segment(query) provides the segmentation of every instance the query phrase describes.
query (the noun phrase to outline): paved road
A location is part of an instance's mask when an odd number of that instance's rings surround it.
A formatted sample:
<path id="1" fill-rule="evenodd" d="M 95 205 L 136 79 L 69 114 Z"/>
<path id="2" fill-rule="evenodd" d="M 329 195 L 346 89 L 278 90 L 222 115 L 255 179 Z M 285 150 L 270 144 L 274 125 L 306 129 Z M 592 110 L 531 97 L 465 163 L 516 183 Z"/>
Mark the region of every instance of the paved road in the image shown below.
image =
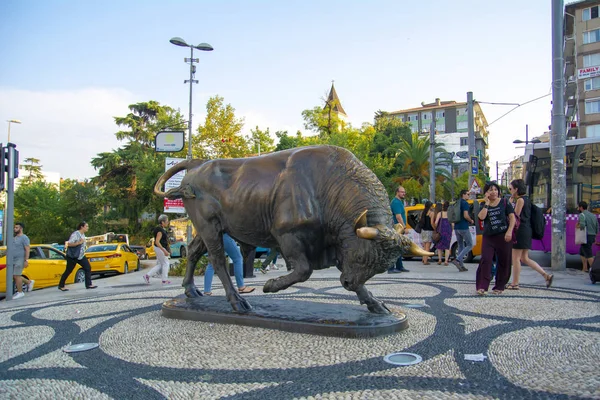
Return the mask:
<path id="1" fill-rule="evenodd" d="M 255 328 L 166 319 L 160 315 L 161 303 L 181 293 L 180 277 L 164 288 L 157 279 L 150 285 L 142 284 L 142 272 L 96 280 L 99 288 L 91 291 L 75 284 L 67 294 L 49 288 L 28 293 L 23 299 L 0 303 L 0 398 L 81 398 L 118 399 L 199 398 L 264 399 L 310 398 L 361 399 L 369 398 L 428 399 L 527 399 L 600 398 L 600 372 L 597 366 L 600 349 L 600 285 L 591 285 L 586 275 L 574 269 L 556 273 L 555 288 L 546 289 L 540 276 L 525 267 L 520 290 L 483 298 L 474 295 L 475 263 L 468 272 L 460 273 L 452 266 L 423 266 L 417 261 L 405 262 L 411 273 L 377 275 L 368 284 L 369 289 L 393 310 L 408 314 L 410 328 L 395 335 L 368 339 L 341 339 Z M 316 271 L 309 280 L 278 294 L 265 294 L 259 289 L 266 279 L 282 275 L 285 271 L 272 271 L 245 282 L 258 290 L 246 296 L 251 303 L 254 296 L 309 300 L 339 307 L 359 303 L 354 295 L 340 287 L 338 270 Z M 384 355 L 399 351 L 415 352 L 424 358 L 420 364 L 398 368 L 383 361 Z M 87 352 L 66 354 L 61 349 L 70 343 L 99 343 L 100 347 Z M 465 361 L 464 355 L 481 353 L 488 357 L 482 362 Z M 219 285 L 214 287 L 215 296 L 224 295 Z M 423 304 L 424 308 L 409 308 L 409 304 Z"/>

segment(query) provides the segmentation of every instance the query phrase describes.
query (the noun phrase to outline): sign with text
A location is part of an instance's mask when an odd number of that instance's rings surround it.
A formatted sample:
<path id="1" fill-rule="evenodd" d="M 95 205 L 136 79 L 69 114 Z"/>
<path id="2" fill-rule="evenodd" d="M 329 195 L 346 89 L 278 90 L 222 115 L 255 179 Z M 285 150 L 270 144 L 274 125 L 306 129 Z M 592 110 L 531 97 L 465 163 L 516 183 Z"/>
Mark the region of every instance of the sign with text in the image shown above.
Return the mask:
<path id="1" fill-rule="evenodd" d="M 588 67 L 580 69 L 578 69 L 578 79 L 587 79 L 592 78 L 598 76 L 600 76 L 600 66 L 595 66 L 591 67 Z"/>
<path id="2" fill-rule="evenodd" d="M 170 199 L 164 199 L 164 213 L 185 213 L 185 210 L 182 199 L 168 200 Z M 176 188 L 181 185 L 181 181 L 185 175 L 185 171 L 180 171 L 168 180 L 166 181 L 164 191 L 166 192 L 171 189 Z M 165 171 L 169 170 L 171 167 L 186 159 L 180 158 L 174 158 L 168 157 L 165 161 Z"/>
<path id="3" fill-rule="evenodd" d="M 473 175 L 477 175 L 479 172 L 478 163 L 479 165 L 478 159 L 476 156 L 472 156 L 471 159 L 471 174 Z"/>
<path id="4" fill-rule="evenodd" d="M 184 148 L 185 134 L 183 131 L 162 131 L 157 133 L 155 139 L 155 152 L 176 152 L 180 151 Z"/>

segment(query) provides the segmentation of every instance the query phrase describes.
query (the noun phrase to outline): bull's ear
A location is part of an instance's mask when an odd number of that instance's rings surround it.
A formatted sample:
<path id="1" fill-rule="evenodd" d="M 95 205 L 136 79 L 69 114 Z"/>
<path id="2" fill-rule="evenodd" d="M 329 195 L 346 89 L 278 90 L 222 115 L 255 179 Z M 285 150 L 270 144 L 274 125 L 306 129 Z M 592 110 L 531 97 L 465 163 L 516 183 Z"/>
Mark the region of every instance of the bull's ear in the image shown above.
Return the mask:
<path id="1" fill-rule="evenodd" d="M 354 228 L 356 232 L 359 229 L 367 226 L 367 214 L 368 210 L 364 210 L 356 219 L 354 224 Z"/>
<path id="2" fill-rule="evenodd" d="M 361 227 L 363 228 L 356 229 L 356 235 L 360 238 L 371 240 L 376 239 L 380 232 L 377 228 L 369 227 Z"/>

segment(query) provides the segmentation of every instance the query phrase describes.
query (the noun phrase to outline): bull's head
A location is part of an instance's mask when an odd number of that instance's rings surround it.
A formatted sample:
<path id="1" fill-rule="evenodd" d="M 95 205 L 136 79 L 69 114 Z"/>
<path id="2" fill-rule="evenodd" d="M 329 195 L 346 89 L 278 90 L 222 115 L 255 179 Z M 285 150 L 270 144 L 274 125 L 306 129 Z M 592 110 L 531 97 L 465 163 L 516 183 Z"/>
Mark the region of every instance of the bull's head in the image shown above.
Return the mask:
<path id="1" fill-rule="evenodd" d="M 403 253 L 418 256 L 433 256 L 435 253 L 428 252 L 416 244 L 407 236 L 403 235 L 404 231 L 399 224 L 392 229 L 386 225 L 380 224 L 373 226 L 367 226 L 367 209 L 355 220 L 354 230 L 357 237 L 367 241 L 351 250 L 350 259 L 344 260 L 345 267 L 342 272 L 341 283 L 346 289 L 355 291 L 358 286 L 363 284 L 374 275 L 386 271 Z"/>

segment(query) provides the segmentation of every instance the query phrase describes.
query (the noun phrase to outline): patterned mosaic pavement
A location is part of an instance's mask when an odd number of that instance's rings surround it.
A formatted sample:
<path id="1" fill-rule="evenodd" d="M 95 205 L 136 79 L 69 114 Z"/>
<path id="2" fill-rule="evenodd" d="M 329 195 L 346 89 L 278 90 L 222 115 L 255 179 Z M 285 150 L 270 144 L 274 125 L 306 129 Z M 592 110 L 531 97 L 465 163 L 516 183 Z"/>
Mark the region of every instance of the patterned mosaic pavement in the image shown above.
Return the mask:
<path id="1" fill-rule="evenodd" d="M 283 332 L 256 328 L 168 319 L 161 316 L 160 307 L 163 302 L 181 293 L 181 288 L 151 290 L 143 285 L 131 289 L 139 291 L 87 299 L 63 300 L 4 309 L 0 313 L 0 398 L 29 399 L 83 398 L 90 399 L 292 399 L 541 399 L 600 398 L 600 294 L 572 289 L 546 289 L 540 286 L 527 286 L 518 291 L 482 298 L 474 296 L 474 283 L 457 280 L 417 279 L 402 275 L 380 275 L 369 282 L 368 288 L 392 309 L 408 314 L 410 328 L 397 334 L 371 339 L 348 339 Z M 333 307 L 359 303 L 354 295 L 341 288 L 337 278 L 313 278 L 280 294 L 266 295 L 259 289 L 245 297 L 267 296 L 329 303 Z M 413 352 L 423 356 L 423 362 L 412 366 L 398 367 L 383 362 L 384 355 L 399 351 Z M 84 352 L 67 354 L 61 350 L 68 344 L 99 343 L 99 348 Z M 464 354 L 479 354 L 488 356 L 483 362 L 465 361 Z M 424 304 L 424 308 L 409 308 L 408 304 Z M 215 288 L 214 295 L 224 295 L 223 289 Z"/>

